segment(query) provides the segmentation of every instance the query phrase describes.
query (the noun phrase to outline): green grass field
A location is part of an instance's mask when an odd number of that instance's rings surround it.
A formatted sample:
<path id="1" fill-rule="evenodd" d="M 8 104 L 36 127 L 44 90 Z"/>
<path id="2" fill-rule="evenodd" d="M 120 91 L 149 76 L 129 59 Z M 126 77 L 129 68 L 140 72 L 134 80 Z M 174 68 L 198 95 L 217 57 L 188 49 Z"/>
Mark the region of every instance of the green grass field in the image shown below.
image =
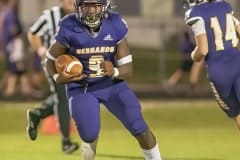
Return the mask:
<path id="1" fill-rule="evenodd" d="M 231 120 L 226 117 L 223 112 L 219 109 L 214 101 L 163 101 L 142 100 L 144 115 L 150 126 L 157 137 L 161 150 L 163 160 L 239 160 L 240 146 L 240 134 Z M 54 136 L 49 136 L 40 134 L 36 142 L 31 142 L 25 134 L 25 124 L 26 126 L 25 113 L 28 106 L 36 107 L 39 103 L 10 103 L 0 102 L 0 160 L 80 160 L 80 151 L 75 152 L 73 155 L 64 155 L 60 149 L 60 138 L 58 135 Z M 96 160 L 143 160 L 141 152 L 136 142 L 114 117 L 104 109 L 102 111 L 102 125 Z M 80 142 L 77 134 L 73 134 L 73 139 Z"/>

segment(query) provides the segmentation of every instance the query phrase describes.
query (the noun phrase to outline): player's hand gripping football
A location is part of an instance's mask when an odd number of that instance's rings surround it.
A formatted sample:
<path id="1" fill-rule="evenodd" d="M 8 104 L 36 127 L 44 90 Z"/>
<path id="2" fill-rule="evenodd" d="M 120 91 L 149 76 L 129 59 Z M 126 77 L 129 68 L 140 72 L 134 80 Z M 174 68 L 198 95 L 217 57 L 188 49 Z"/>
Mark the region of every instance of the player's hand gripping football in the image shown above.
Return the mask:
<path id="1" fill-rule="evenodd" d="M 56 80 L 57 83 L 68 83 L 74 81 L 82 80 L 82 79 L 86 78 L 86 75 L 81 73 L 74 75 L 67 73 L 66 68 L 67 70 L 67 65 L 62 72 L 60 72 Z"/>
<path id="2" fill-rule="evenodd" d="M 83 73 L 83 66 L 79 59 L 73 56 L 66 54 L 64 54 L 58 57 L 57 58 L 55 62 L 55 67 L 58 74 L 53 77 L 57 83 L 68 83 L 68 82 L 81 80 L 87 76 L 84 74 Z"/>

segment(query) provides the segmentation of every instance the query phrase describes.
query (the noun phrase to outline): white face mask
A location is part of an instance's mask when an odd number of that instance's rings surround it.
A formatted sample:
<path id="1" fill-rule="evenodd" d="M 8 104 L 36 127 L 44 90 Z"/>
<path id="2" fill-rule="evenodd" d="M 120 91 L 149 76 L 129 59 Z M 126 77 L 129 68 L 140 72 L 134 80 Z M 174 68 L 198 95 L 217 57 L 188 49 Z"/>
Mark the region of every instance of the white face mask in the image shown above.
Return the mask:
<path id="1" fill-rule="evenodd" d="M 104 11 L 103 8 L 103 4 L 99 4 L 95 3 L 97 4 L 84 4 L 80 7 L 82 15 L 81 14 L 81 18 L 85 24 L 91 28 L 95 28 L 99 26 L 102 18 L 103 16 Z"/>
<path id="2" fill-rule="evenodd" d="M 206 0 L 188 0 L 189 7 L 192 7 L 199 4 L 206 2 L 209 2 Z"/>
<path id="3" fill-rule="evenodd" d="M 111 0 L 74 0 L 74 5 L 76 9 L 77 13 L 77 18 L 78 16 L 79 21 L 87 26 L 91 29 L 95 29 L 99 27 L 101 25 L 101 21 L 106 17 L 107 17 L 107 13 L 111 6 L 110 7 Z"/>

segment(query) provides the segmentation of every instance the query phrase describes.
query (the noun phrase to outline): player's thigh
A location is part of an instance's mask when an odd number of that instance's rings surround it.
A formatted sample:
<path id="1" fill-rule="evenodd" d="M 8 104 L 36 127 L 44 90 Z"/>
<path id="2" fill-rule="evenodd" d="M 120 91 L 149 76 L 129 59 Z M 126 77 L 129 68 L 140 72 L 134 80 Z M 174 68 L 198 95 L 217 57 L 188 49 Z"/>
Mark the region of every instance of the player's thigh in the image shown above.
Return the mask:
<path id="1" fill-rule="evenodd" d="M 79 133 L 81 137 L 84 141 L 89 141 L 93 140 L 98 136 L 100 127 L 100 108 L 98 100 L 90 93 L 85 93 L 87 94 L 81 93 L 78 94 L 73 96 L 69 97 L 70 112 L 74 120 L 77 127 Z"/>
<path id="2" fill-rule="evenodd" d="M 113 113 L 124 125 L 133 135 L 136 135 L 142 133 L 148 129 L 147 125 L 144 120 L 142 115 L 141 108 L 139 101 L 136 96 L 128 86 L 124 83 L 119 83 L 121 84 L 114 85 L 111 91 L 110 95 L 111 95 L 109 99 L 107 100 L 105 104 L 109 111 Z"/>
<path id="3" fill-rule="evenodd" d="M 227 95 L 229 96 L 225 96 L 224 91 L 219 89 L 211 82 L 210 84 L 214 95 L 217 102 L 219 106 L 228 116 L 232 118 L 233 117 L 237 116 L 239 113 L 239 101 L 237 97 L 237 95 L 234 89 L 235 88 L 231 89 L 229 94 Z M 229 91 L 227 91 L 225 92 L 229 92 Z"/>

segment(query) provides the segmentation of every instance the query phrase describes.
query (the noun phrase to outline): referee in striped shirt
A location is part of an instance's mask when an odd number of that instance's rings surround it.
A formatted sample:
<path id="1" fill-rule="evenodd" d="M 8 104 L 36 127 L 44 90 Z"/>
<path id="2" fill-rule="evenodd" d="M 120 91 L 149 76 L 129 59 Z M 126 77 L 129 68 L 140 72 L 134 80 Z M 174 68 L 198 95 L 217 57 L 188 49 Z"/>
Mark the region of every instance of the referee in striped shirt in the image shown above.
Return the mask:
<path id="1" fill-rule="evenodd" d="M 60 130 L 62 134 L 62 151 L 68 154 L 73 152 L 78 149 L 78 144 L 71 142 L 70 137 L 70 118 L 68 106 L 68 102 L 66 96 L 65 90 L 65 86 L 57 84 L 54 81 L 47 72 L 45 67 L 43 64 L 43 69 L 50 86 L 50 90 L 52 94 L 44 101 L 40 107 L 32 110 L 29 109 L 27 112 L 27 119 L 28 123 L 27 128 L 27 134 L 31 140 L 35 140 L 37 137 L 37 129 L 41 119 L 43 119 L 48 116 L 54 113 L 56 114 L 58 119 Z M 28 34 L 28 38 L 31 45 L 37 52 L 42 59 L 46 55 L 47 49 L 50 45 L 54 38 L 54 36 L 57 30 L 58 24 L 61 18 L 67 14 L 75 11 L 72 0 L 60 0 L 60 6 L 55 6 L 50 9 L 43 11 L 43 13 L 33 25 L 32 25 Z"/>

